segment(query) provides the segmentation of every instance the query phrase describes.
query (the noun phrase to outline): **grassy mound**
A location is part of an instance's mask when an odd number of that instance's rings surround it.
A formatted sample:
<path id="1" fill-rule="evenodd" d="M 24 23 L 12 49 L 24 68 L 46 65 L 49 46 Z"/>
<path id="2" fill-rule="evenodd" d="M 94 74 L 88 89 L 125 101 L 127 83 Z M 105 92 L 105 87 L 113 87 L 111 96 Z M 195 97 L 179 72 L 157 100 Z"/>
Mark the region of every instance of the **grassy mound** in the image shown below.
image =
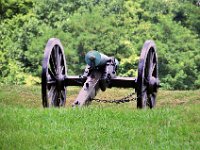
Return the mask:
<path id="1" fill-rule="evenodd" d="M 0 149 L 199 149 L 200 145 L 199 138 L 200 140 L 200 105 L 199 90 L 195 91 L 166 91 L 160 90 L 159 92 L 156 109 L 150 110 L 136 110 L 136 103 L 130 103 L 118 105 L 114 104 L 102 104 L 92 103 L 92 105 L 86 108 L 80 108 L 72 109 L 70 105 L 73 101 L 79 89 L 79 88 L 68 88 L 68 100 L 66 108 L 56 109 L 43 109 L 41 105 L 41 100 L 40 87 L 12 86 L 5 86 L 0 88 Z M 98 98 L 119 98 L 130 93 L 132 89 L 110 89 L 103 93 L 99 93 Z"/>

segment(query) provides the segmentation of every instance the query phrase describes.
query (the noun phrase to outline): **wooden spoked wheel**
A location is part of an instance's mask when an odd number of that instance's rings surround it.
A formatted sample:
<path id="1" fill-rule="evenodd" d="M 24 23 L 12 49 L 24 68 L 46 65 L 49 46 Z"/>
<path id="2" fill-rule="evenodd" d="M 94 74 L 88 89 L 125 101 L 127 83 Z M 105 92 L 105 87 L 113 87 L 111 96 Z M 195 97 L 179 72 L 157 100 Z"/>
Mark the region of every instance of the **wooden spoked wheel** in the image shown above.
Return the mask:
<path id="1" fill-rule="evenodd" d="M 147 106 L 151 108 L 153 108 L 155 105 L 156 101 L 156 97 L 159 83 L 158 74 L 158 63 L 156 50 L 154 41 L 149 40 L 145 42 L 141 51 L 141 53 L 138 68 L 137 87 L 136 86 L 137 98 L 137 108 L 146 108 Z"/>
<path id="2" fill-rule="evenodd" d="M 64 106 L 66 102 L 66 88 L 64 80 L 65 82 L 67 68 L 66 67 L 66 61 L 65 59 L 63 47 L 59 39 L 53 38 L 52 38 L 48 40 L 48 41 L 45 48 L 44 56 L 42 64 L 42 101 L 43 107 L 57 107 Z"/>

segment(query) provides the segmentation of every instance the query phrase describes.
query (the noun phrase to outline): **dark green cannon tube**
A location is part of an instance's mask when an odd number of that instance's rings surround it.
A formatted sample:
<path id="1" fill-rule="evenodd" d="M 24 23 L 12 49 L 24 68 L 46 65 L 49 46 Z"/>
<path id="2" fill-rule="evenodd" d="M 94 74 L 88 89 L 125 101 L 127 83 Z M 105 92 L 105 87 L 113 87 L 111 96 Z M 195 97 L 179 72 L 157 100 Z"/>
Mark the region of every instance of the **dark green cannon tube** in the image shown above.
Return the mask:
<path id="1" fill-rule="evenodd" d="M 109 59 L 110 61 L 110 57 L 107 56 L 101 53 L 100 53 L 97 51 L 91 50 L 93 51 L 89 51 L 85 56 L 85 60 L 88 65 L 92 67 L 96 67 L 104 65 L 108 62 Z"/>

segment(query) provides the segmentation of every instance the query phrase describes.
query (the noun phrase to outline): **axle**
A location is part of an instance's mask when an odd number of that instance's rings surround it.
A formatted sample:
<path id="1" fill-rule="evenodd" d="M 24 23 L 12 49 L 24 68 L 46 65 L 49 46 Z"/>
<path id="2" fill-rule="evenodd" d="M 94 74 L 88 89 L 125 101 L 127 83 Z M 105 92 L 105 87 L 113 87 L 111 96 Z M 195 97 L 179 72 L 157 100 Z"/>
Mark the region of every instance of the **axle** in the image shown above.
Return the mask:
<path id="1" fill-rule="evenodd" d="M 108 88 L 114 87 L 123 88 L 132 88 L 136 87 L 136 78 L 130 77 L 116 77 L 111 79 L 110 80 L 110 85 L 109 83 Z M 88 78 L 83 78 L 79 76 L 69 76 L 65 78 L 65 82 L 64 80 L 66 86 L 83 86 L 87 79 Z M 101 79 L 100 80 L 101 82 Z"/>

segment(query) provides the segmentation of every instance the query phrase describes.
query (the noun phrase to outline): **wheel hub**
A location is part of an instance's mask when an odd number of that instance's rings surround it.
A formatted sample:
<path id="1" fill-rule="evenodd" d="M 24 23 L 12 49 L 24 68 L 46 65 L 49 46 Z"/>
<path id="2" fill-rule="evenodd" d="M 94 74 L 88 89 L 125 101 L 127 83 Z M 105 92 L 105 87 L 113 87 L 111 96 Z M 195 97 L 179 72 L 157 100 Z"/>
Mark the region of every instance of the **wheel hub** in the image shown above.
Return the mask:
<path id="1" fill-rule="evenodd" d="M 64 76 L 61 74 L 59 74 L 56 79 L 56 84 L 58 88 L 59 88 L 63 87 L 64 83 Z M 61 90 L 60 88 L 59 90 Z"/>

